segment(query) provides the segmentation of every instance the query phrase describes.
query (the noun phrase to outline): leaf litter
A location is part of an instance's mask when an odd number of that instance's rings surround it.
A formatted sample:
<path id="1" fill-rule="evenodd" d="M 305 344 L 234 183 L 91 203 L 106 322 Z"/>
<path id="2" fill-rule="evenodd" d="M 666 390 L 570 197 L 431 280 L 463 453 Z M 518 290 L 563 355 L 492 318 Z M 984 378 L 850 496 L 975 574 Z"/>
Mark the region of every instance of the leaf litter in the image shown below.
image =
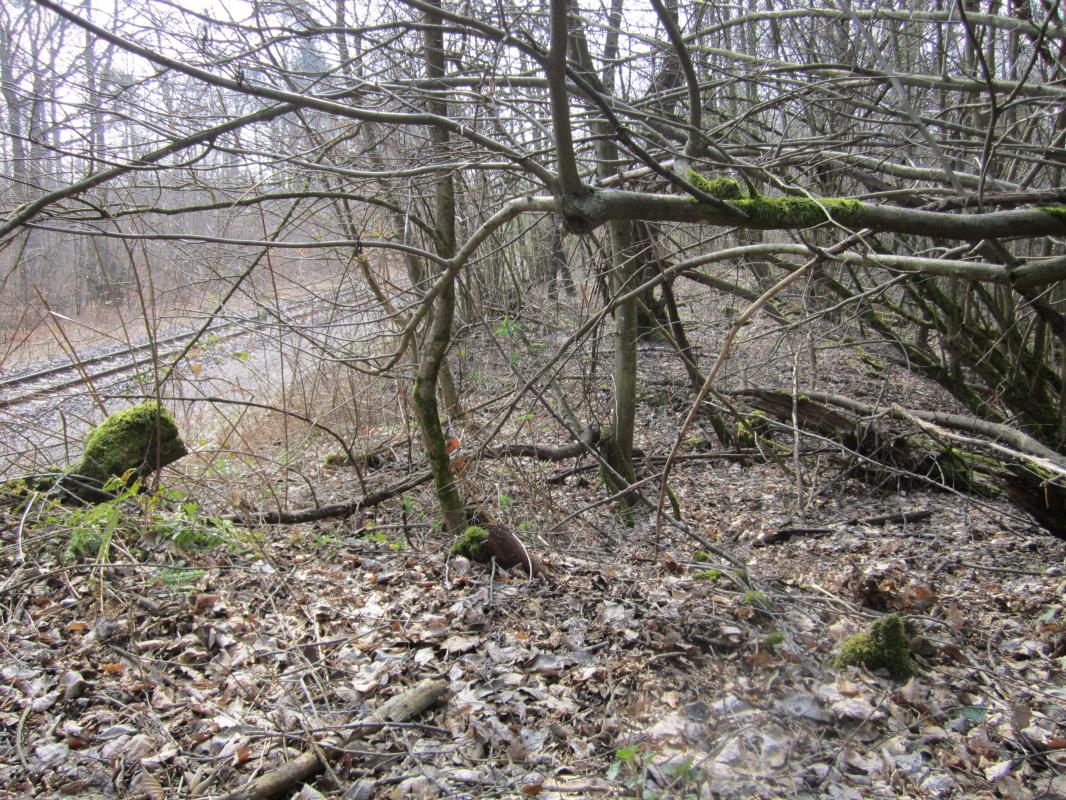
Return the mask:
<path id="1" fill-rule="evenodd" d="M 708 471 L 681 467 L 677 479 L 687 512 L 713 538 L 748 564 L 747 577 L 695 556 L 688 542 L 666 536 L 657 557 L 647 522 L 625 531 L 604 510 L 595 527 L 614 532 L 613 550 L 591 529 L 534 538 L 551 574 L 534 579 L 454 558 L 430 535 L 402 548 L 363 534 L 376 520 L 275 528 L 252 546 L 183 557 L 161 551 L 136 563 L 70 563 L 44 545 L 25 564 L 11 564 L 12 525 L 5 526 L 0 714 L 0 784 L 26 796 L 222 797 L 309 751 L 324 753 L 330 769 L 294 791 L 297 797 L 667 797 L 690 798 L 1066 797 L 1066 709 L 1063 544 L 1028 530 L 1008 528 L 1006 508 L 951 503 L 941 495 L 912 491 L 903 502 L 936 512 L 920 524 L 863 525 L 855 520 L 875 514 L 867 486 L 853 485 L 814 505 L 804 522 L 833 532 L 760 547 L 759 536 L 789 524 L 787 479 L 771 464 Z M 855 666 L 837 672 L 832 662 L 842 640 L 888 610 L 903 614 L 921 672 L 904 684 Z M 354 727 L 377 707 L 427 677 L 447 682 L 448 700 L 410 722 L 393 724 L 346 749 Z M 186 570 L 185 582 L 162 581 L 163 570 Z M 587 487 L 557 487 L 557 504 Z"/>

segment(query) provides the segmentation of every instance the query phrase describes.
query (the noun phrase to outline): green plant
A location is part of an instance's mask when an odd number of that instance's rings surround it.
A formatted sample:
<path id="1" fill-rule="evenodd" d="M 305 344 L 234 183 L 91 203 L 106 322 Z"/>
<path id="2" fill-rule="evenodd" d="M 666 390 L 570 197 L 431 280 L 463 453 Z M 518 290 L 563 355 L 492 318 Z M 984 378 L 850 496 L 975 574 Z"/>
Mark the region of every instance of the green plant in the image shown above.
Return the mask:
<path id="1" fill-rule="evenodd" d="M 122 520 L 121 510 L 124 503 L 134 496 L 141 486 L 139 480 L 133 480 L 127 488 L 123 489 L 130 476 L 126 474 L 109 480 L 102 486 L 105 492 L 119 492 L 113 500 L 77 509 L 64 514 L 64 509 L 50 519 L 65 525 L 69 531 L 67 543 L 63 555 L 65 561 L 94 556 L 99 563 L 107 562 L 111 543 Z"/>
<path id="2" fill-rule="evenodd" d="M 722 578 L 723 574 L 721 570 L 715 569 L 708 569 L 695 573 L 694 578 L 697 580 L 706 581 L 715 583 Z"/>
<path id="3" fill-rule="evenodd" d="M 385 544 L 389 542 L 389 537 L 384 533 L 378 530 L 368 529 L 362 534 L 362 538 L 369 541 L 379 544 Z"/>
<path id="4" fill-rule="evenodd" d="M 205 570 L 197 568 L 175 567 L 166 567 L 161 569 L 158 575 L 158 581 L 178 592 L 188 592 L 204 576 Z"/>
<path id="5" fill-rule="evenodd" d="M 698 562 L 702 563 L 710 561 L 711 557 L 709 553 L 705 551 L 701 550 L 695 550 L 692 554 L 692 560 Z"/>
<path id="6" fill-rule="evenodd" d="M 65 560 L 73 560 L 95 556 L 98 562 L 107 562 L 111 541 L 118 526 L 120 512 L 113 502 L 100 504 L 73 515 L 69 521 L 71 527 L 64 555 Z"/>
<path id="7" fill-rule="evenodd" d="M 675 780 L 675 786 L 667 787 L 675 791 L 680 790 L 683 798 L 689 796 L 683 791 L 687 788 L 691 788 L 703 778 L 703 771 L 694 765 L 694 758 L 690 756 L 679 761 L 663 765 L 660 769 L 663 774 Z"/>
<path id="8" fill-rule="evenodd" d="M 613 781 L 620 781 L 629 794 L 643 800 L 654 800 L 659 796 L 655 789 L 648 785 L 648 772 L 651 765 L 648 751 L 642 746 L 619 747 L 615 752 L 615 756 L 606 773 L 606 779 Z M 673 784 L 667 786 L 665 796 L 682 798 L 682 800 L 693 800 L 698 797 L 696 784 L 703 778 L 703 772 L 695 766 L 693 757 L 660 766 L 659 771 L 663 776 L 673 779 Z"/>
<path id="9" fill-rule="evenodd" d="M 505 315 L 500 321 L 494 333 L 498 336 L 504 336 L 511 339 L 520 329 L 521 325 L 509 317 Z"/>
<path id="10" fill-rule="evenodd" d="M 205 518 L 183 514 L 160 514 L 153 518 L 150 524 L 150 528 L 157 538 L 170 542 L 177 549 L 183 552 L 193 554 L 211 551 L 235 539 L 237 534 L 230 522 L 214 518 Z"/>
<path id="11" fill-rule="evenodd" d="M 325 550 L 332 553 L 341 544 L 341 540 L 334 534 L 319 530 L 315 532 L 312 538 L 312 545 L 316 548 Z"/>

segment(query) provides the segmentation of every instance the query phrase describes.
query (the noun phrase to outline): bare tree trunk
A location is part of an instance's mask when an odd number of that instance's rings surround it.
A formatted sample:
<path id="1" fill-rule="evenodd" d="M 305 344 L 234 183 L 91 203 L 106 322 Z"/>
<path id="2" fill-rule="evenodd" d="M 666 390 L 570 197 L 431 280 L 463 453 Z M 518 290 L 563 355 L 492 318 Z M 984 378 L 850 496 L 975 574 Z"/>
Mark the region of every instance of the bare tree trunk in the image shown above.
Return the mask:
<path id="1" fill-rule="evenodd" d="M 452 279 L 433 302 L 428 331 L 414 386 L 413 397 L 427 458 L 434 475 L 434 485 L 448 532 L 461 533 L 467 524 L 462 499 L 452 471 L 440 419 L 437 398 L 439 381 L 451 338 L 451 327 L 455 310 L 455 287 Z M 454 256 L 456 248 L 454 183 L 451 174 L 445 171 L 440 174 L 435 185 L 435 220 L 434 243 L 438 254 L 446 259 Z M 444 76 L 444 54 L 440 15 L 428 11 L 425 16 L 427 27 L 424 35 L 427 76 L 431 81 Z M 431 126 L 430 134 L 436 156 L 443 162 L 448 154 L 449 132 L 442 127 Z M 427 102 L 429 113 L 447 116 L 447 102 L 441 94 L 431 94 Z M 430 0 L 430 4 L 439 9 L 439 0 Z"/>

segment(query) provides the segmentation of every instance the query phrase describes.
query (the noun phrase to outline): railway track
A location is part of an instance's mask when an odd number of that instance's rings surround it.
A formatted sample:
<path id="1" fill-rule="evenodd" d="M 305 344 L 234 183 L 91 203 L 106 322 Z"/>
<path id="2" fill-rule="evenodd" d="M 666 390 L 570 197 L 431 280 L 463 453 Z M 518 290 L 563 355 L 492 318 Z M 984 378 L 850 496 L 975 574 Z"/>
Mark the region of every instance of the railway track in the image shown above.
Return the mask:
<path id="1" fill-rule="evenodd" d="M 199 329 L 157 339 L 144 343 L 72 359 L 64 363 L 33 371 L 0 379 L 0 409 L 12 408 L 40 398 L 55 395 L 117 375 L 150 366 L 178 353 L 199 333 Z M 233 319 L 221 320 L 209 327 L 203 334 L 211 337 L 211 346 L 249 334 L 278 323 L 278 316 L 270 315 L 268 319 L 261 319 L 261 313 L 258 309 Z M 302 321 L 313 315 L 321 300 L 317 297 L 288 305 L 283 310 L 287 321 Z"/>

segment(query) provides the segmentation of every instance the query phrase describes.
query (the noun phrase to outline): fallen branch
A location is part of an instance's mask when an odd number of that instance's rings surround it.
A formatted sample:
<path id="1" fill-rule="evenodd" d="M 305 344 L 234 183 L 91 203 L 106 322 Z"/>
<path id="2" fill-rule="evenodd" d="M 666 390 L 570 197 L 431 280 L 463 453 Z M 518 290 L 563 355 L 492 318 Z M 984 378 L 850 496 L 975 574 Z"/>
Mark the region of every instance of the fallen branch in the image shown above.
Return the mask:
<path id="1" fill-rule="evenodd" d="M 804 536 L 822 536 L 835 533 L 836 528 L 820 527 L 785 527 L 765 534 L 757 538 L 754 546 L 761 547 L 785 542 L 795 537 Z M 865 518 L 851 518 L 846 523 L 850 525 L 883 525 L 891 522 L 903 524 L 914 523 L 926 520 L 933 516 L 933 511 L 916 511 L 892 513 Z"/>
<path id="2" fill-rule="evenodd" d="M 312 748 L 293 760 L 262 775 L 243 788 L 224 796 L 223 800 L 262 800 L 293 789 L 326 769 L 318 748 Z M 392 722 L 404 722 L 424 712 L 444 699 L 448 693 L 447 683 L 440 681 L 424 680 L 405 692 L 391 699 L 360 723 L 358 733 L 360 738 L 375 732 Z M 351 744 L 351 737 L 345 746 Z"/>
<path id="3" fill-rule="evenodd" d="M 674 461 L 678 463 L 696 461 L 707 461 L 720 460 L 748 462 L 761 456 L 757 450 L 745 450 L 740 451 L 695 453 L 677 456 Z M 548 478 L 545 483 L 551 485 L 564 483 L 565 479 L 574 475 L 598 469 L 600 464 L 587 464 L 572 468 Z M 666 456 L 654 456 L 650 458 L 642 458 L 635 449 L 634 454 L 634 459 L 655 466 L 660 466 L 666 463 Z"/>
<path id="4" fill-rule="evenodd" d="M 858 524 L 881 525 L 886 524 L 891 522 L 895 523 L 906 524 L 923 521 L 932 517 L 935 512 L 925 510 L 921 511 L 902 512 L 880 515 L 863 519 L 857 518 L 850 519 L 848 524 Z"/>
<path id="5" fill-rule="evenodd" d="M 904 408 L 897 406 L 880 406 L 868 404 L 851 398 L 835 394 L 806 390 L 801 397 L 847 409 L 868 417 L 887 415 L 892 413 L 912 421 L 918 420 L 987 437 L 993 441 L 980 443 L 1000 449 L 1002 441 L 1014 449 L 1001 449 L 1007 455 L 1023 459 L 1027 456 L 1046 459 L 1052 463 L 1048 467 L 1066 471 L 1066 457 L 1036 440 L 1024 432 L 1003 424 L 958 414 Z M 777 393 L 786 395 L 791 399 L 791 393 L 786 390 L 763 388 L 742 391 L 737 394 L 757 397 L 761 394 Z"/>
<path id="6" fill-rule="evenodd" d="M 374 506 L 399 495 L 431 479 L 432 473 L 426 470 L 406 477 L 397 483 L 346 502 L 293 511 L 258 512 L 249 514 L 230 515 L 222 518 L 245 526 L 305 523 L 330 518 L 346 518 L 363 509 Z"/>
<path id="7" fill-rule="evenodd" d="M 512 444 L 485 448 L 481 453 L 481 457 L 492 458 L 517 457 L 537 459 L 543 461 L 560 461 L 578 457 L 587 453 L 588 447 L 596 444 L 600 436 L 600 432 L 597 428 L 582 435 L 582 440 L 566 446 L 556 448 L 543 446 L 524 444 Z"/>

